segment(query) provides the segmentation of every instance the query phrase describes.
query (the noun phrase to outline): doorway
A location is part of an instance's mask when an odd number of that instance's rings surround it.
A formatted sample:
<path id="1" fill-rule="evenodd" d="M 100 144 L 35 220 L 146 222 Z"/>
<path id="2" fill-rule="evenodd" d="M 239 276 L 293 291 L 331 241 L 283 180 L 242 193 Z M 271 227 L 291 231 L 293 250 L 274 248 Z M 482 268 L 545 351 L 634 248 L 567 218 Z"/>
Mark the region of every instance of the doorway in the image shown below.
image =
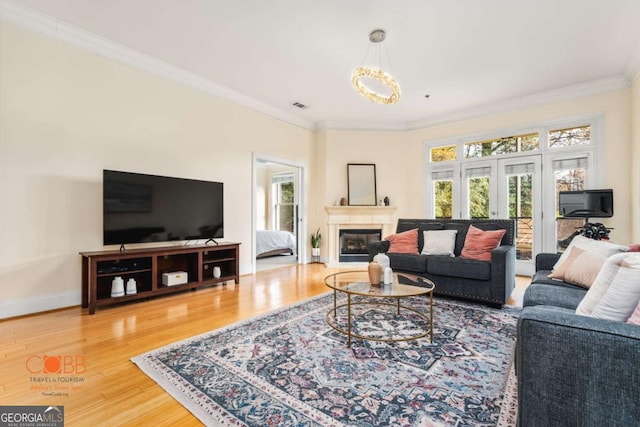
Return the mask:
<path id="1" fill-rule="evenodd" d="M 529 155 L 525 156 L 462 163 L 461 208 L 462 218 L 475 218 L 479 219 L 506 218 L 515 220 L 516 274 L 531 275 L 534 270 L 534 254 L 540 252 L 542 248 L 536 247 L 541 243 L 542 218 L 538 210 L 542 204 L 541 155 Z"/>
<path id="2" fill-rule="evenodd" d="M 303 166 L 288 161 L 267 156 L 254 154 L 253 174 L 254 178 L 253 195 L 253 272 L 283 267 L 297 264 L 301 262 L 304 249 L 301 239 L 304 234 L 302 228 L 302 199 L 301 194 L 303 174 Z"/>

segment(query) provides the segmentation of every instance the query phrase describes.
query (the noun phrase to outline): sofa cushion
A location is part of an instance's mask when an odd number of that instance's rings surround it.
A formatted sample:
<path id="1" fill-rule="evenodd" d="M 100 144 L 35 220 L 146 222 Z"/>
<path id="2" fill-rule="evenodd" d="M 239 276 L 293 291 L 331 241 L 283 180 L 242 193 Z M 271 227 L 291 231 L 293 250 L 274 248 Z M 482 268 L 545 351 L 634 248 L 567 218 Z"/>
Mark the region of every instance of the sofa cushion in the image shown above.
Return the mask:
<path id="1" fill-rule="evenodd" d="M 466 236 L 464 245 L 461 254 L 462 257 L 470 259 L 489 261 L 491 260 L 491 251 L 499 246 L 500 242 L 506 231 L 505 229 L 484 231 L 472 225 L 470 225 Z"/>
<path id="2" fill-rule="evenodd" d="M 489 280 L 491 276 L 491 266 L 490 262 L 462 258 L 458 257 L 454 258 L 444 255 L 439 256 L 430 256 L 426 266 L 428 273 L 436 275 L 482 280 Z"/>
<path id="3" fill-rule="evenodd" d="M 583 254 L 585 251 L 575 246 L 570 252 L 562 263 L 557 262 L 555 268 L 551 272 L 548 277 L 552 279 L 564 280 L 566 272 L 570 265 L 572 265 L 579 255 Z"/>
<path id="4" fill-rule="evenodd" d="M 426 221 L 414 220 L 399 220 L 397 226 L 396 233 L 401 233 L 418 227 L 418 252 L 421 252 L 424 244 L 423 239 L 423 231 L 430 230 L 441 230 L 444 228 L 444 224 L 438 221 L 434 222 L 431 220 Z"/>
<path id="5" fill-rule="evenodd" d="M 395 253 L 418 254 L 418 228 L 413 229 L 385 237 L 390 243 L 389 253 Z"/>
<path id="6" fill-rule="evenodd" d="M 418 247 L 420 254 L 423 250 L 424 246 L 424 232 L 426 231 L 439 230 L 443 230 L 444 224 L 442 223 L 428 223 L 424 224 L 420 224 L 419 228 L 418 237 Z"/>
<path id="7" fill-rule="evenodd" d="M 558 268 L 552 271 L 549 277 L 555 279 L 559 279 L 575 285 L 583 287 L 588 289 L 594 281 L 607 258 L 596 252 L 583 250 L 578 247 L 574 247 L 565 262 Z"/>
<path id="8" fill-rule="evenodd" d="M 639 302 L 634 311 L 627 321 L 627 323 L 631 324 L 640 325 L 640 302 Z"/>
<path id="9" fill-rule="evenodd" d="M 555 284 L 551 284 L 533 283 L 527 287 L 523 299 L 523 307 L 539 305 L 546 305 L 565 308 L 574 310 L 581 301 L 586 293 L 584 289 L 574 286 L 559 286 Z"/>
<path id="10" fill-rule="evenodd" d="M 551 270 L 540 270 L 536 272 L 532 277 L 531 284 L 535 283 L 546 284 L 563 287 L 573 288 L 577 288 L 577 286 L 568 283 L 557 279 L 552 279 L 547 276 L 551 273 Z"/>
<path id="11" fill-rule="evenodd" d="M 411 272 L 416 273 L 425 273 L 427 269 L 427 256 L 423 255 L 415 254 L 409 254 L 387 253 L 389 257 L 390 263 L 390 267 L 394 270 L 399 270 Z"/>
<path id="12" fill-rule="evenodd" d="M 570 257 L 572 249 L 576 247 L 586 251 L 595 252 L 606 257 L 619 253 L 628 252 L 628 246 L 619 245 L 603 240 L 598 240 L 590 239 L 580 235 L 576 235 L 573 239 L 565 251 L 554 266 L 553 270 L 558 270 L 565 261 Z"/>
<path id="13" fill-rule="evenodd" d="M 449 222 L 444 224 L 444 229 L 449 230 L 457 230 L 456 238 L 456 242 L 454 252 L 454 256 L 459 256 L 463 248 L 467 232 L 469 227 L 469 223 L 453 222 Z"/>
<path id="14" fill-rule="evenodd" d="M 618 271 L 612 281 L 607 291 L 600 301 L 594 308 L 591 315 L 596 318 L 625 322 L 631 316 L 640 299 L 640 253 L 632 253 L 623 260 Z"/>
<path id="15" fill-rule="evenodd" d="M 454 257 L 455 242 L 457 230 L 423 230 L 424 244 L 421 253 L 425 255 L 447 255 L 451 257 Z"/>
<path id="16" fill-rule="evenodd" d="M 588 291 L 576 310 L 577 314 L 590 316 L 594 308 L 606 293 L 613 280 L 621 266 L 623 260 L 630 255 L 627 253 L 621 253 L 610 256 L 605 262 Z"/>
<path id="17" fill-rule="evenodd" d="M 578 256 L 565 273 L 565 281 L 569 283 L 589 289 L 597 276 L 606 259 L 604 256 L 587 251 Z"/>

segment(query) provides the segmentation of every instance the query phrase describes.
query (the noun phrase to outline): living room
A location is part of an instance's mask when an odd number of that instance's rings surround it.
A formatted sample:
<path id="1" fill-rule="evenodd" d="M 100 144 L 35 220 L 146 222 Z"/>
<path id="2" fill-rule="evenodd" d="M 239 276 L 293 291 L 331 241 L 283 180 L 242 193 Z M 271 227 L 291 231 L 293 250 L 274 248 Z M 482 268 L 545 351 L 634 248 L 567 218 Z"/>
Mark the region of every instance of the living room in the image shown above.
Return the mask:
<path id="1" fill-rule="evenodd" d="M 622 244 L 640 243 L 640 125 L 637 120 L 640 109 L 639 55 L 636 48 L 634 54 L 624 58 L 626 66 L 588 80 L 568 81 L 565 86 L 526 92 L 516 99 L 489 99 L 445 117 L 417 117 L 398 126 L 348 126 L 316 123 L 293 109 L 269 107 L 254 100 L 232 101 L 218 85 L 193 73 L 183 73 L 154 57 L 134 54 L 74 23 L 51 17 L 43 2 L 1 2 L 0 32 L 0 188 L 5 201 L 0 218 L 3 239 L 0 275 L 0 318 L 8 318 L 81 305 L 81 251 L 102 249 L 102 170 L 107 169 L 225 182 L 225 240 L 240 242 L 240 274 L 246 278 L 254 272 L 253 242 L 254 160 L 256 153 L 304 167 L 304 202 L 301 259 L 305 264 L 310 258 L 309 234 L 318 228 L 326 232 L 326 208 L 347 195 L 347 163 L 375 163 L 378 195 L 388 196 L 396 210 L 396 218 L 421 218 L 425 216 L 425 143 L 527 128 L 550 122 L 600 114 L 603 122 L 598 136 L 602 157 L 598 186 L 615 190 L 615 216 L 605 223 L 613 229 L 610 239 Z M 345 55 L 361 57 L 367 47 L 366 30 L 359 50 Z M 621 40 L 621 45 L 638 47 L 638 32 L 634 40 Z M 433 88 L 431 100 L 448 97 Z M 389 49 L 391 59 L 401 64 L 402 59 Z M 344 90 L 353 91 L 346 76 Z M 320 251 L 326 258 L 326 240 Z"/>

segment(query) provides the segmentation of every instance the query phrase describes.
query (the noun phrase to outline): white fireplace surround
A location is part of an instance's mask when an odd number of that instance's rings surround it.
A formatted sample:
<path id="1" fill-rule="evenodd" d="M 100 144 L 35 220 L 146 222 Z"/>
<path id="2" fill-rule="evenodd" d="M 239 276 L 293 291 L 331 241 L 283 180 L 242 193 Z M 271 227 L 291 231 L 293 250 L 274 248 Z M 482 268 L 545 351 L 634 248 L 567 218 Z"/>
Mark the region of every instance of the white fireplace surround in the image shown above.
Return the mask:
<path id="1" fill-rule="evenodd" d="M 339 262 L 340 246 L 339 234 L 340 230 L 354 229 L 380 229 L 383 238 L 395 232 L 394 227 L 396 222 L 395 215 L 396 207 L 386 206 L 327 206 L 325 209 L 328 215 L 328 248 L 327 267 L 334 267 L 346 266 L 357 267 L 366 263 L 357 263 L 351 262 L 343 263 Z"/>

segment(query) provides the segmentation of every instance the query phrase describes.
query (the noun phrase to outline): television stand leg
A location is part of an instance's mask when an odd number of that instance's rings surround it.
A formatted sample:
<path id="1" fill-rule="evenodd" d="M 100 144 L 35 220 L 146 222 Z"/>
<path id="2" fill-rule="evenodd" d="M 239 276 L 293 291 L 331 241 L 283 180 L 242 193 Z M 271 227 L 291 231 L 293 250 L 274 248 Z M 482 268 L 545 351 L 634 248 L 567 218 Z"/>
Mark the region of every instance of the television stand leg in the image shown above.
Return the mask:
<path id="1" fill-rule="evenodd" d="M 205 243 L 205 245 L 209 243 L 209 242 L 213 242 L 215 245 L 219 245 L 219 243 L 213 238 L 209 238 Z"/>
<path id="2" fill-rule="evenodd" d="M 121 245 L 119 249 L 120 253 L 124 253 L 122 254 L 126 253 L 126 249 L 124 243 L 122 244 Z"/>

